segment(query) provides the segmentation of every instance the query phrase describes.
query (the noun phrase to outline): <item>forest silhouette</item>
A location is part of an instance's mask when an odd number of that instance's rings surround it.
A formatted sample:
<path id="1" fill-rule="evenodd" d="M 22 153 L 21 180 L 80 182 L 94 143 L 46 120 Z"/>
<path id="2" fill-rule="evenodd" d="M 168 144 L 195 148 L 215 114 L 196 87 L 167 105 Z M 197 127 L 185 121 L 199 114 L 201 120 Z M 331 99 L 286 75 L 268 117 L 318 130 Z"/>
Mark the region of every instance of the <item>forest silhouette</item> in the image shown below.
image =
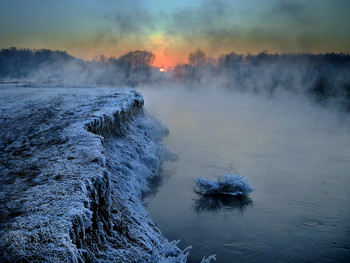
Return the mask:
<path id="1" fill-rule="evenodd" d="M 155 56 L 152 52 L 144 50 L 130 51 L 119 57 L 107 57 L 101 55 L 90 61 L 77 58 L 64 51 L 54 51 L 46 49 L 11 48 L 0 50 L 0 77 L 3 81 L 24 80 L 44 83 L 63 84 L 72 86 L 77 85 L 102 85 L 133 86 L 152 83 L 161 81 L 162 84 L 175 83 L 189 87 L 199 87 L 223 88 L 245 92 L 262 93 L 272 95 L 279 91 L 300 95 L 304 95 L 321 104 L 332 104 L 346 111 L 350 110 L 350 55 L 341 53 L 314 54 L 306 53 L 271 54 L 265 51 L 258 54 L 238 54 L 234 52 L 223 54 L 216 58 L 207 57 L 204 51 L 198 48 L 188 55 L 188 63 L 177 65 L 164 73 L 160 72 L 158 67 L 152 66 Z"/>

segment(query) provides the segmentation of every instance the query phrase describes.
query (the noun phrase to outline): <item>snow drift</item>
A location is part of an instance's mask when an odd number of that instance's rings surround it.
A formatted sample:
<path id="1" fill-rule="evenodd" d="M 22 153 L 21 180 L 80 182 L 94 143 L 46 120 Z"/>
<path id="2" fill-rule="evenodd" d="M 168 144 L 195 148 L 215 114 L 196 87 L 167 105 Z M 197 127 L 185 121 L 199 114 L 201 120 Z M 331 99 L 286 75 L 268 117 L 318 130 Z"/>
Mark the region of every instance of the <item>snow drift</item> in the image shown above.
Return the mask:
<path id="1" fill-rule="evenodd" d="M 167 129 L 143 111 L 143 98 L 132 89 L 89 88 L 35 87 L 18 87 L 8 84 L 2 84 L 0 103 L 0 153 L 0 262 L 26 261 L 54 262 L 185 262 L 188 254 L 176 247 L 176 242 L 170 242 L 163 237 L 144 208 L 141 201 L 142 193 L 148 190 L 147 179 L 157 176 L 162 162 L 167 156 L 167 151 L 159 140 L 167 133 Z"/>

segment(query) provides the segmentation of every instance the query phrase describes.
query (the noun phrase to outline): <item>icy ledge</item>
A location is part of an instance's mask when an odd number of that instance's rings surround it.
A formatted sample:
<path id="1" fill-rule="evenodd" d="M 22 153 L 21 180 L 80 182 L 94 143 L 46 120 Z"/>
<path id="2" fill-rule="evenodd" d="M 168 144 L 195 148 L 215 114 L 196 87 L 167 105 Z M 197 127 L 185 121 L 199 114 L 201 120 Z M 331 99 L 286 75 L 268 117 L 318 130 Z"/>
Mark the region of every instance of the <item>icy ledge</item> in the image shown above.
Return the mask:
<path id="1" fill-rule="evenodd" d="M 188 252 L 179 250 L 175 242 L 168 242 L 156 227 L 141 203 L 142 192 L 147 190 L 147 179 L 157 175 L 162 161 L 167 156 L 167 152 L 159 141 L 168 131 L 143 111 L 143 98 L 131 89 L 118 90 L 105 88 L 42 88 L 30 87 L 24 88 L 2 85 L 0 101 L 0 139 L 0 262 L 25 261 L 50 262 L 186 262 Z"/>

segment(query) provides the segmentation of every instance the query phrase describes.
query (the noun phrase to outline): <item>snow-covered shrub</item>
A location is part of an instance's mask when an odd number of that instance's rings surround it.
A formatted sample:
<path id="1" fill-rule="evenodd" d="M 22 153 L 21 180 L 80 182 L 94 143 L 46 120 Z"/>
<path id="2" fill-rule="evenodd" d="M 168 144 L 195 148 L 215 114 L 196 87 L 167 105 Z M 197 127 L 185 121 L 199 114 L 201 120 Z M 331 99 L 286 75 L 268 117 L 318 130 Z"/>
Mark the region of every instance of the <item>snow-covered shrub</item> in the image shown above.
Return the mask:
<path id="1" fill-rule="evenodd" d="M 246 178 L 244 176 L 240 176 L 229 173 L 218 177 L 219 178 L 215 181 L 200 177 L 196 180 L 195 191 L 200 194 L 207 195 L 232 195 L 230 196 L 246 195 L 250 193 L 253 189 L 249 185 Z"/>

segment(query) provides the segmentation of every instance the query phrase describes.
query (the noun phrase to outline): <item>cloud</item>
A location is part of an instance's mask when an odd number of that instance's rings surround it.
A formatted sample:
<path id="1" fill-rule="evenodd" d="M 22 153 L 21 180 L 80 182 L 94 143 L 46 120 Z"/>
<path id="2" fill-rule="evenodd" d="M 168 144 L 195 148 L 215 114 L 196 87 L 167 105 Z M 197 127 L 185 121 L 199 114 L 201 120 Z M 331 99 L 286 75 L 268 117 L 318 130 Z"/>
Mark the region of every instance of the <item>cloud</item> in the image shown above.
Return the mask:
<path id="1" fill-rule="evenodd" d="M 167 33 L 170 37 L 176 35 L 193 48 L 200 46 L 212 53 L 225 52 L 238 49 L 248 51 L 257 52 L 265 49 L 274 52 L 321 52 L 338 51 L 344 47 L 344 43 L 349 43 L 349 36 L 346 32 L 350 22 L 349 16 L 345 15 L 342 10 L 350 5 L 342 1 L 340 6 L 329 0 L 308 1 L 294 0 L 247 0 L 243 2 L 239 1 L 205 0 L 199 5 L 189 8 L 179 9 L 169 15 L 167 27 Z"/>
<path id="2" fill-rule="evenodd" d="M 327 0 L 312 0 L 308 1 L 294 0 L 249 0 L 241 1 L 205 0 L 196 2 L 180 7 L 159 10 L 155 11 L 150 3 L 146 1 L 131 0 L 127 2 L 121 0 L 112 8 L 104 14 L 105 26 L 100 29 L 91 40 L 94 47 L 100 46 L 118 53 L 134 49 L 147 49 L 166 56 L 172 56 L 177 55 L 186 57 L 189 52 L 200 46 L 209 56 L 216 56 L 226 52 L 251 52 L 255 53 L 265 50 L 272 52 L 324 52 L 344 50 L 345 43 L 349 43 L 349 36 L 346 36 L 346 28 L 349 28 L 350 22 L 341 7 L 350 6 L 341 0 L 342 6 L 338 6 Z"/>
<path id="3" fill-rule="evenodd" d="M 96 34 L 93 42 L 98 45 L 101 44 L 105 44 L 109 46 L 120 47 L 128 47 L 129 49 L 134 49 L 137 47 L 147 46 L 150 42 L 150 36 L 155 30 L 155 18 L 142 4 L 142 2 L 135 0 L 130 0 L 126 3 L 122 1 L 118 3 L 117 8 L 114 8 L 104 14 L 105 24 Z"/>
<path id="4" fill-rule="evenodd" d="M 130 8 L 126 10 L 119 10 L 108 14 L 107 16 L 112 24 L 114 31 L 124 35 L 127 34 L 147 34 L 155 29 L 154 21 L 154 17 L 153 17 L 145 10 L 136 7 L 134 8 Z"/>
<path id="5" fill-rule="evenodd" d="M 253 0 L 248 0 L 243 3 L 239 1 L 205 0 L 200 5 L 179 9 L 169 14 L 166 26 L 166 33 L 170 38 L 176 36 L 193 48 L 200 46 L 214 55 L 221 53 L 239 49 L 239 52 L 258 52 L 264 50 L 292 51 L 307 45 L 298 43 L 310 43 L 306 40 L 308 35 L 306 32 L 315 25 L 309 16 L 309 6 L 300 1 L 276 0 L 271 1 L 263 0 L 259 1 Z"/>
<path id="6" fill-rule="evenodd" d="M 316 13 L 316 9 L 311 1 L 307 3 L 296 0 L 283 0 L 277 2 L 271 6 L 270 10 L 264 15 L 269 18 L 268 22 L 271 29 L 276 29 L 276 31 L 282 31 L 281 34 L 289 35 L 287 33 L 303 32 L 311 30 L 317 28 L 317 20 L 319 20 L 318 14 Z"/>
<path id="7" fill-rule="evenodd" d="M 302 3 L 296 0 L 293 1 L 289 0 L 285 0 L 278 2 L 274 5 L 272 9 L 274 13 L 276 13 L 293 17 L 297 16 L 301 14 L 305 14 L 306 10 L 306 9 L 305 5 L 302 5 Z"/>
<path id="8" fill-rule="evenodd" d="M 232 21 L 228 6 L 224 1 L 218 0 L 206 0 L 208 1 L 203 1 L 201 5 L 189 8 L 178 9 L 174 12 L 169 15 L 169 21 L 167 24 L 167 34 L 173 34 L 187 36 L 195 36 L 202 35 L 207 36 L 214 32 L 227 31 L 232 25 Z"/>

